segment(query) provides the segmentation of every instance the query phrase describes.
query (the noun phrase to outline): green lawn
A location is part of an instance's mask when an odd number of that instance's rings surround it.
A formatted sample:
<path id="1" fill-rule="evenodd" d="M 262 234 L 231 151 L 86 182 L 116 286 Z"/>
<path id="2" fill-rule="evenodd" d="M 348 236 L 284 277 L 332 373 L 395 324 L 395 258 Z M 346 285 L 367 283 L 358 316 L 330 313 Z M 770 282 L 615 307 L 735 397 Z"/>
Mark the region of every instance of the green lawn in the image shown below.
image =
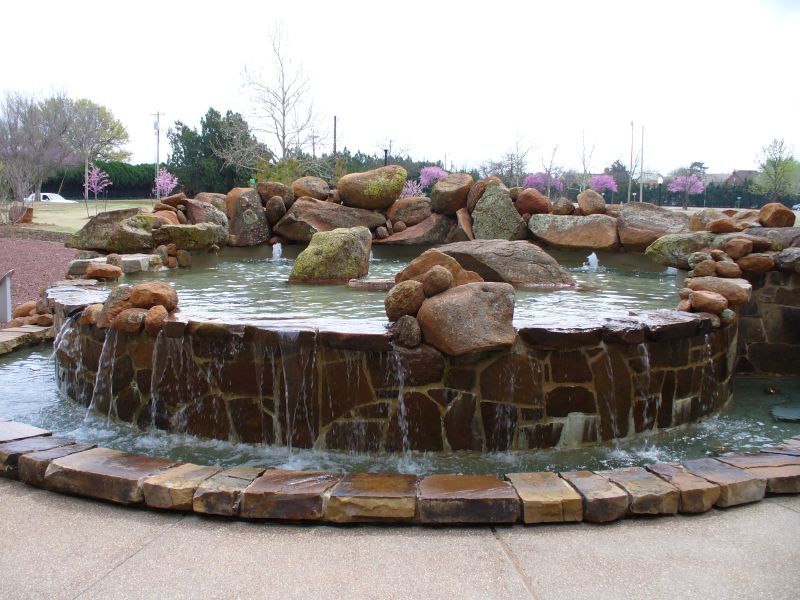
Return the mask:
<path id="1" fill-rule="evenodd" d="M 110 200 L 106 203 L 102 201 L 95 202 L 90 200 L 88 204 L 89 216 L 87 216 L 87 206 L 82 202 L 74 204 L 46 204 L 42 203 L 34 204 L 33 224 L 27 227 L 31 228 L 51 231 L 72 233 L 77 231 L 88 221 L 89 217 L 105 210 L 113 210 L 139 207 L 148 209 L 152 208 L 152 200 Z"/>

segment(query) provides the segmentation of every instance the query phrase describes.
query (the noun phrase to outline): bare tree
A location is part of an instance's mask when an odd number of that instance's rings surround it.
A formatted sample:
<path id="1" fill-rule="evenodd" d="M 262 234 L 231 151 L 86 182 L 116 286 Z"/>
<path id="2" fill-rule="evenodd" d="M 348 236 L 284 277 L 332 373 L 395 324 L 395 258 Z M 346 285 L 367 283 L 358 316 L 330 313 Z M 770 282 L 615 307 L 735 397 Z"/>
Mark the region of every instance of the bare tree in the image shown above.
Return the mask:
<path id="1" fill-rule="evenodd" d="M 315 115 L 312 102 L 309 96 L 310 84 L 301 67 L 294 66 L 288 52 L 282 31 L 276 26 L 270 36 L 270 47 L 274 64 L 271 77 L 263 79 L 260 73 L 251 73 L 246 66 L 244 72 L 245 85 L 250 91 L 255 115 L 260 122 L 259 129 L 276 142 L 274 154 L 280 161 L 311 146 L 315 123 Z"/>
<path id="2" fill-rule="evenodd" d="M 587 147 L 585 137 L 585 130 L 583 130 L 581 134 L 581 146 L 580 150 L 582 169 L 582 177 L 580 183 L 580 191 L 582 192 L 587 188 L 591 171 L 591 163 L 593 154 L 595 147 L 593 144 L 587 151 Z"/>
<path id="3" fill-rule="evenodd" d="M 554 179 L 558 179 L 562 171 L 561 167 L 556 166 L 555 161 L 556 154 L 558 149 L 558 145 L 554 145 L 550 158 L 549 163 L 545 163 L 544 159 L 542 159 L 542 165 L 546 176 L 545 180 L 547 186 L 546 191 L 546 195 L 549 199 L 551 192 L 551 187 Z"/>
<path id="4" fill-rule="evenodd" d="M 492 160 L 482 163 L 479 168 L 479 172 L 482 177 L 497 176 L 504 180 L 510 187 L 521 186 L 524 178 L 527 173 L 528 163 L 527 157 L 532 148 L 531 146 L 527 146 L 522 138 L 517 137 L 514 146 L 506 152 L 500 160 L 492 161 Z"/>

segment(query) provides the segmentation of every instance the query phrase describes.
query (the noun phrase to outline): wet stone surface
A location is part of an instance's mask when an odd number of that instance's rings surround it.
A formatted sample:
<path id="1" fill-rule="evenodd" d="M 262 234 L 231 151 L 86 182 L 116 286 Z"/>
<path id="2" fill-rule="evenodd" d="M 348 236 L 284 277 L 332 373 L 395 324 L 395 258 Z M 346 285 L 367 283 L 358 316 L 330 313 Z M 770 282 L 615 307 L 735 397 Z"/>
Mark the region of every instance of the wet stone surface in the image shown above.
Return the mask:
<path id="1" fill-rule="evenodd" d="M 299 471 L 269 470 L 255 480 L 242 493 L 240 514 L 243 518 L 254 519 L 317 520 L 322 518 L 324 511 L 324 494 L 341 480 L 341 474 L 322 471 Z"/>
<path id="2" fill-rule="evenodd" d="M 412 521 L 416 513 L 418 478 L 412 475 L 369 473 L 355 473 L 346 475 L 331 491 L 325 511 L 325 520 L 341 523 L 367 522 L 377 520 L 392 522 Z"/>
<path id="3" fill-rule="evenodd" d="M 460 523 L 515 523 L 520 517 L 520 501 L 513 486 L 491 475 L 430 475 L 421 480 L 419 486 L 419 522 L 429 524 Z"/>

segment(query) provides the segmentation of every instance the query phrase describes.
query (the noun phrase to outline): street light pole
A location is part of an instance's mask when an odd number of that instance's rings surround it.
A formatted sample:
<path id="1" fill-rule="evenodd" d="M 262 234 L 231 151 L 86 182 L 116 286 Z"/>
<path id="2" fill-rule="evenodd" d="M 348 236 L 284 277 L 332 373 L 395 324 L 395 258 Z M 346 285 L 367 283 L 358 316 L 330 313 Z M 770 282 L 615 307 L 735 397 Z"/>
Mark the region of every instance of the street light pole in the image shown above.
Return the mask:
<path id="1" fill-rule="evenodd" d="M 154 123 L 154 127 L 156 134 L 156 156 L 154 172 L 154 185 L 156 193 L 156 202 L 160 202 L 160 190 L 157 182 L 158 178 L 160 158 L 160 119 L 161 113 L 157 111 L 154 115 L 156 119 Z"/>

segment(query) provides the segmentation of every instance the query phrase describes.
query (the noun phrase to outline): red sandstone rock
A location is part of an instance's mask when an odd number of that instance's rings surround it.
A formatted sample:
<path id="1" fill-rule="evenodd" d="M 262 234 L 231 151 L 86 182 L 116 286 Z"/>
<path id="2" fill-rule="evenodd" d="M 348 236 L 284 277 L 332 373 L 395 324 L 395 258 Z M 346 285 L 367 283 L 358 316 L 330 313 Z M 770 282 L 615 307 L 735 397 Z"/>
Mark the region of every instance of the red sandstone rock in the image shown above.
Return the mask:
<path id="1" fill-rule="evenodd" d="M 103 304 L 96 303 L 86 306 L 82 312 L 78 320 L 80 325 L 92 325 L 96 324 L 99 316 L 103 309 Z"/>
<path id="2" fill-rule="evenodd" d="M 727 278 L 738 278 L 742 276 L 742 271 L 738 264 L 734 262 L 724 261 L 716 262 L 715 272 L 717 276 Z"/>
<path id="3" fill-rule="evenodd" d="M 121 332 L 135 333 L 141 330 L 147 314 L 147 310 L 139 308 L 129 308 L 122 311 L 115 317 L 111 323 L 111 328 Z"/>
<path id="4" fill-rule="evenodd" d="M 157 305 L 152 307 L 148 310 L 144 320 L 144 327 L 146 332 L 155 337 L 161 331 L 164 322 L 168 316 L 168 311 L 163 305 Z"/>
<path id="5" fill-rule="evenodd" d="M 148 309 L 157 305 L 162 305 L 170 312 L 174 311 L 178 304 L 178 296 L 173 286 L 166 282 L 160 281 L 152 281 L 139 284 L 131 289 L 130 301 L 132 306 L 137 308 Z"/>
<path id="6" fill-rule="evenodd" d="M 553 206 L 551 200 L 534 188 L 526 188 L 520 192 L 515 204 L 517 210 L 521 215 L 546 214 L 553 212 Z"/>
<path id="7" fill-rule="evenodd" d="M 36 301 L 31 301 L 24 302 L 20 305 L 14 310 L 12 314 L 12 318 L 20 318 L 30 316 L 35 313 L 36 309 Z"/>
<path id="8" fill-rule="evenodd" d="M 446 268 L 440 265 L 434 265 L 422 278 L 423 290 L 426 297 L 430 297 L 445 291 L 451 287 L 453 283 L 453 276 Z"/>
<path id="9" fill-rule="evenodd" d="M 795 215 L 792 210 L 780 203 L 772 202 L 764 205 L 759 212 L 759 220 L 764 227 L 792 227 L 795 223 Z"/>
<path id="10" fill-rule="evenodd" d="M 177 210 L 170 211 L 164 210 L 160 210 L 153 213 L 155 217 L 156 217 L 162 220 L 164 224 L 180 224 L 177 214 Z"/>
<path id="11" fill-rule="evenodd" d="M 469 192 L 474 182 L 471 175 L 464 173 L 453 173 L 441 179 L 435 183 L 431 193 L 431 210 L 435 213 L 450 215 L 455 215 L 459 209 L 466 207 Z"/>
<path id="12" fill-rule="evenodd" d="M 595 191 L 590 189 L 588 189 L 578 194 L 577 198 L 578 206 L 584 215 L 603 214 L 606 212 L 606 205 L 605 200 L 602 195 Z"/>
<path id="13" fill-rule="evenodd" d="M 116 266 L 103 263 L 91 262 L 86 266 L 85 277 L 87 279 L 95 279 L 102 280 L 117 279 L 123 275 L 123 272 L 121 268 Z"/>
<path id="14" fill-rule="evenodd" d="M 720 294 L 708 291 L 694 291 L 690 299 L 692 310 L 698 312 L 708 312 L 714 314 L 719 314 L 728 307 L 728 302 L 726 298 Z"/>
<path id="15" fill-rule="evenodd" d="M 729 257 L 735 260 L 740 258 L 752 252 L 753 248 L 753 241 L 745 238 L 734 238 L 725 243 L 725 251 Z"/>
<path id="16" fill-rule="evenodd" d="M 475 207 L 485 191 L 487 186 L 491 183 L 496 183 L 500 185 L 504 185 L 503 181 L 499 178 L 495 176 L 493 176 L 479 180 L 471 187 L 467 196 L 467 201 L 466 208 L 469 213 L 473 211 Z"/>
<path id="17" fill-rule="evenodd" d="M 752 287 L 747 281 L 739 279 L 723 279 L 716 277 L 698 277 L 685 280 L 687 287 L 694 291 L 711 291 L 723 295 L 731 306 L 743 304 L 749 300 Z"/>
<path id="18" fill-rule="evenodd" d="M 713 260 L 703 260 L 696 264 L 692 270 L 694 275 L 699 277 L 702 276 L 710 276 L 715 274 L 716 268 L 717 263 Z"/>
<path id="19" fill-rule="evenodd" d="M 305 197 L 309 197 L 320 200 L 327 200 L 329 193 L 329 187 L 326 181 L 318 177 L 310 176 L 306 176 L 298 179 L 292 182 L 291 187 L 292 192 L 295 198 Z"/>
<path id="20" fill-rule="evenodd" d="M 737 260 L 737 263 L 742 270 L 743 271 L 753 273 L 763 273 L 772 270 L 774 266 L 774 260 L 771 255 L 762 253 L 752 253 Z"/>
<path id="21" fill-rule="evenodd" d="M 418 281 L 412 280 L 408 280 L 399 283 L 392 288 L 387 294 L 385 301 L 385 307 L 388 319 L 394 322 L 404 315 L 416 315 L 422 304 L 425 299 L 423 284 Z"/>
<path id="22" fill-rule="evenodd" d="M 421 282 L 428 271 L 434 266 L 439 265 L 447 269 L 453 277 L 453 287 L 466 283 L 479 282 L 484 281 L 478 274 L 464 269 L 454 258 L 448 256 L 436 249 L 429 249 L 415 259 L 402 271 L 396 275 L 395 280 L 398 283 L 411 279 L 413 279 Z"/>
<path id="23" fill-rule="evenodd" d="M 732 219 L 728 218 L 723 218 L 721 219 L 716 219 L 709 222 L 706 226 L 706 230 L 713 233 L 729 233 L 739 231 L 741 231 L 742 227 L 736 225 Z"/>
<path id="24" fill-rule="evenodd" d="M 422 196 L 418 197 L 408 197 L 399 199 L 390 206 L 387 212 L 388 218 L 394 223 L 401 221 L 407 226 L 413 226 L 431 216 L 431 202 L 429 198 Z"/>
<path id="25" fill-rule="evenodd" d="M 49 327 L 53 325 L 53 315 L 49 314 L 40 314 L 28 318 L 31 319 L 30 324 L 43 327 Z"/>
<path id="26" fill-rule="evenodd" d="M 676 310 L 684 312 L 691 312 L 691 302 L 688 298 L 686 299 L 682 299 L 678 304 L 676 307 Z"/>

